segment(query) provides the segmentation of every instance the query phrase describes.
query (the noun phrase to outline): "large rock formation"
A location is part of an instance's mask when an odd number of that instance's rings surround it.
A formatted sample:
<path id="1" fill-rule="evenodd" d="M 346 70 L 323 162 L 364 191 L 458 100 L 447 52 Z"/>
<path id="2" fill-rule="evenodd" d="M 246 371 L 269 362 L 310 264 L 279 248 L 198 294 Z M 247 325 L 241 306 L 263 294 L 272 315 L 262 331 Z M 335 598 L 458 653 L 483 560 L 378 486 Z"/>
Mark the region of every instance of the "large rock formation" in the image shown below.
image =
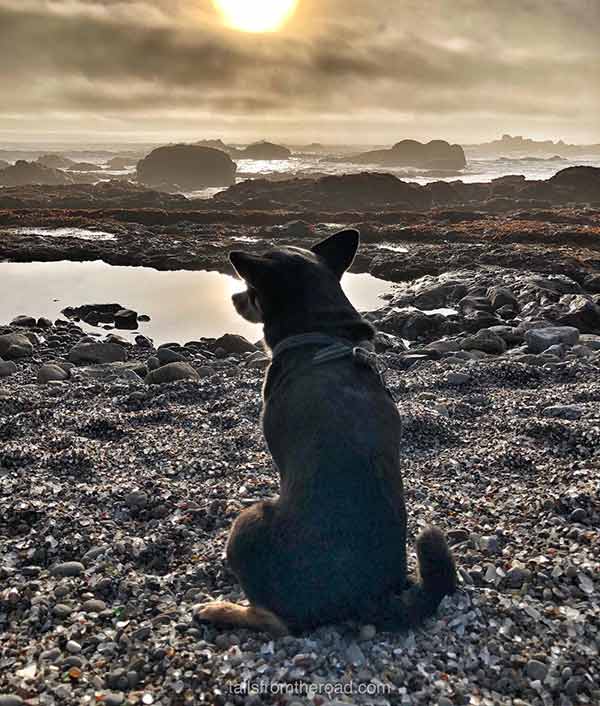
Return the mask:
<path id="1" fill-rule="evenodd" d="M 404 167 L 413 167 L 421 169 L 462 170 L 466 165 L 465 153 L 460 145 L 452 145 L 442 140 L 435 140 L 425 144 L 412 140 L 404 140 L 397 143 L 390 149 L 365 152 L 351 158 L 352 162 L 364 164 L 376 164 L 385 166 Z"/>
<path id="2" fill-rule="evenodd" d="M 367 173 L 326 176 L 318 179 L 295 179 L 276 182 L 265 180 L 251 180 L 240 183 L 214 196 L 215 201 L 245 206 L 249 208 L 254 207 L 257 199 L 268 200 L 262 207 L 277 208 L 281 207 L 294 208 L 306 208 L 327 210 L 346 209 L 379 208 L 390 206 L 401 208 L 428 208 L 431 204 L 431 196 L 426 190 L 415 184 L 404 182 L 389 174 Z"/>
<path id="3" fill-rule="evenodd" d="M 139 182 L 145 185 L 164 188 L 177 187 L 188 190 L 202 189 L 208 187 L 231 186 L 235 181 L 236 165 L 227 154 L 221 151 L 197 145 L 187 145 L 182 144 L 157 148 L 138 163 L 137 174 Z"/>
<path id="4" fill-rule="evenodd" d="M 10 187 L 34 184 L 45 185 L 65 185 L 73 183 L 73 178 L 64 172 L 60 170 L 44 166 L 38 163 L 30 162 L 19 160 L 15 164 L 0 171 L 0 186 L 6 186 Z"/>
<path id="5" fill-rule="evenodd" d="M 242 150 L 237 150 L 229 153 L 236 158 L 241 159 L 266 160 L 281 160 L 290 159 L 292 152 L 286 147 L 265 141 L 261 141 L 250 145 Z"/>
<path id="6" fill-rule="evenodd" d="M 56 169 L 67 169 L 73 166 L 76 163 L 70 159 L 58 154 L 46 154 L 37 158 L 36 162 L 46 167 Z"/>
<path id="7" fill-rule="evenodd" d="M 574 201 L 589 200 L 592 202 L 600 203 L 600 168 L 585 166 L 568 167 L 560 171 L 549 180 L 550 184 L 558 189 L 565 195 L 571 193 Z"/>

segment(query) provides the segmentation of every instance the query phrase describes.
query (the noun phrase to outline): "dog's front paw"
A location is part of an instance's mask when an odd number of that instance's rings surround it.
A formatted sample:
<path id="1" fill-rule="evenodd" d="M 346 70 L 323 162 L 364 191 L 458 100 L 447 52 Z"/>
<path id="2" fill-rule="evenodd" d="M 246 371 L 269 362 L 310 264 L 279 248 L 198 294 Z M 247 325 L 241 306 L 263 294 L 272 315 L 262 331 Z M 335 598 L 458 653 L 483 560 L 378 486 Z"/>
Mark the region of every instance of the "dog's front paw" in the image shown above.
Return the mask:
<path id="1" fill-rule="evenodd" d="M 193 618 L 196 622 L 203 623 L 226 624 L 230 624 L 234 622 L 234 617 L 238 611 L 238 606 L 227 602 L 214 601 L 195 605 L 192 610 L 193 614 Z"/>

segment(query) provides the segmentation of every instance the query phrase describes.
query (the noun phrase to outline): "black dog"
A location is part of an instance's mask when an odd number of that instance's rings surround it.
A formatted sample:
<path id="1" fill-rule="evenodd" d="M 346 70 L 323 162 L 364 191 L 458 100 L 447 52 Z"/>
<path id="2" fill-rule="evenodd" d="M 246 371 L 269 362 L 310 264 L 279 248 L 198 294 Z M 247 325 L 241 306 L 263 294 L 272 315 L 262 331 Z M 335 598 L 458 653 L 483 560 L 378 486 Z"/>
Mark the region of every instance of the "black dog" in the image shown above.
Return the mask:
<path id="1" fill-rule="evenodd" d="M 250 321 L 264 323 L 265 341 L 274 354 L 264 385 L 263 433 L 280 474 L 281 489 L 279 498 L 259 503 L 244 511 L 234 523 L 227 546 L 227 557 L 250 602 L 249 607 L 217 602 L 195 607 L 196 620 L 258 628 L 277 634 L 301 631 L 325 623 L 354 618 L 395 630 L 415 625 L 434 612 L 442 598 L 456 589 L 456 568 L 442 532 L 431 527 L 417 538 L 420 582 L 412 582 L 406 572 L 406 517 L 402 478 L 399 467 L 400 421 L 397 409 L 368 354 L 374 332 L 347 300 L 340 286 L 340 278 L 353 261 L 359 242 L 358 232 L 349 229 L 328 238 L 309 251 L 293 247 L 274 249 L 261 257 L 233 251 L 229 259 L 247 285 L 247 291 L 233 297 L 237 311 Z"/>

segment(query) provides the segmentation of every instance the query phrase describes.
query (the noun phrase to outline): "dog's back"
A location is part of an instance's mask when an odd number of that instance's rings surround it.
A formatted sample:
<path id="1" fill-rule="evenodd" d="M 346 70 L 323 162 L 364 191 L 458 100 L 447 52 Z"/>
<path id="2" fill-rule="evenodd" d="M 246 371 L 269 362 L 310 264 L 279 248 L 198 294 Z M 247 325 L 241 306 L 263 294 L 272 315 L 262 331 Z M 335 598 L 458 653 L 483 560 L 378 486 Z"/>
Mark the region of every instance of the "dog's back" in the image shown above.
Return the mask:
<path id="1" fill-rule="evenodd" d="M 228 560 L 251 603 L 250 609 L 225 603 L 202 606 L 197 613 L 201 619 L 269 629 L 280 634 L 285 629 L 300 630 L 349 617 L 359 617 L 386 627 L 407 627 L 433 613 L 442 597 L 456 588 L 456 570 L 442 533 L 429 529 L 416 541 L 422 582 L 412 583 L 406 573 L 406 515 L 399 462 L 400 422 L 398 411 L 362 345 L 375 334 L 343 294 L 339 280 L 351 263 L 358 245 L 357 231 L 346 231 L 321 242 L 310 251 L 293 248 L 274 249 L 262 257 L 232 252 L 231 261 L 248 286 L 248 291 L 233 296 L 236 308 L 247 320 L 264 322 L 265 340 L 274 353 L 264 387 L 263 431 L 281 478 L 281 493 L 277 499 L 259 503 L 244 511 L 234 523 L 227 547 Z"/>

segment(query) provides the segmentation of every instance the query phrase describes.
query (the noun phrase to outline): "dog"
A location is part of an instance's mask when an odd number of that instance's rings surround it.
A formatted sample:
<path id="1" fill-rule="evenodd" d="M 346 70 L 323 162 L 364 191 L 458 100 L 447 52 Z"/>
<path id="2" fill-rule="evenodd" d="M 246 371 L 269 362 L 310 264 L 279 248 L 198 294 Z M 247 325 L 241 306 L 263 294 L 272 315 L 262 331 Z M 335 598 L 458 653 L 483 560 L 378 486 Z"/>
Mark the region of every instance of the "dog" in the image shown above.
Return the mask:
<path id="1" fill-rule="evenodd" d="M 248 289 L 233 296 L 234 308 L 248 321 L 264 324 L 264 341 L 273 354 L 263 387 L 262 425 L 264 436 L 280 477 L 280 496 L 254 505 L 242 512 L 233 524 L 226 548 L 227 560 L 248 598 L 249 606 L 220 602 L 204 603 L 194 608 L 194 619 L 200 622 L 257 629 L 277 636 L 302 633 L 323 624 L 355 619 L 389 630 L 407 629 L 434 614 L 443 597 L 456 591 L 456 567 L 442 531 L 427 527 L 416 541 L 420 577 L 417 581 L 407 575 L 405 502 L 399 459 L 401 428 L 399 413 L 369 352 L 375 332 L 345 297 L 339 281 L 354 259 L 360 241 L 357 230 L 343 230 L 307 250 L 296 247 L 275 248 L 260 256 L 237 251 L 230 253 L 230 262 Z"/>

